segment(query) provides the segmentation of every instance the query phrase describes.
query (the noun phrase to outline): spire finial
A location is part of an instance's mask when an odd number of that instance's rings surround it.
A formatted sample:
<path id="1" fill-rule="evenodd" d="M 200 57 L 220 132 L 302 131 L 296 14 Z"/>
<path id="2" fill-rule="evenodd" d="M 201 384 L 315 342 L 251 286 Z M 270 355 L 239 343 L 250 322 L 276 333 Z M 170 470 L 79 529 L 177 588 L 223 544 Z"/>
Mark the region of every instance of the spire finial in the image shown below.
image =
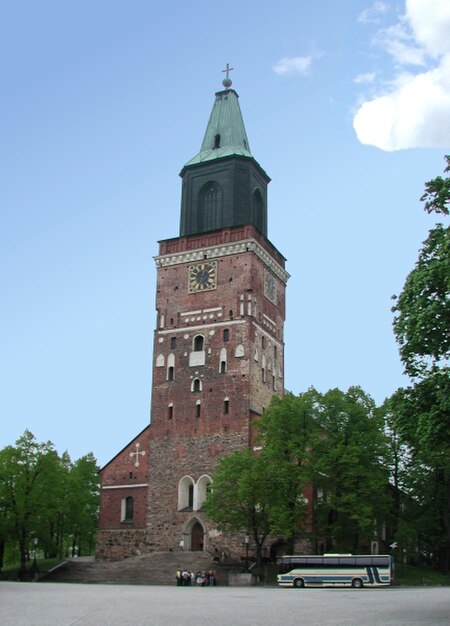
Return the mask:
<path id="1" fill-rule="evenodd" d="M 232 84 L 232 80 L 229 77 L 229 72 L 233 70 L 235 68 L 230 67 L 228 62 L 224 70 L 221 71 L 226 73 L 226 78 L 223 79 L 222 83 L 225 88 L 228 89 L 230 88 Z"/>

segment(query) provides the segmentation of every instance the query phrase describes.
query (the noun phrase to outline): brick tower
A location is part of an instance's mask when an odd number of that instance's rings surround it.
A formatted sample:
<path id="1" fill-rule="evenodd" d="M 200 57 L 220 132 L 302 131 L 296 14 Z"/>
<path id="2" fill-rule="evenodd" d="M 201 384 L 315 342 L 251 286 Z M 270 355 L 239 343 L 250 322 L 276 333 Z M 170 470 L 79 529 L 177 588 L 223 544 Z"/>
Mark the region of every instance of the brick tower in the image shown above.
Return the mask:
<path id="1" fill-rule="evenodd" d="M 157 325 L 154 336 L 151 424 L 102 470 L 102 500 L 98 553 L 106 557 L 114 544 L 116 556 L 145 551 L 176 550 L 183 539 L 184 550 L 225 550 L 229 553 L 238 553 L 240 548 L 235 538 L 218 533 L 204 514 L 203 505 L 214 469 L 221 457 L 252 445 L 252 421 L 262 413 L 274 394 L 282 395 L 284 388 L 284 356 L 283 327 L 285 316 L 285 286 L 288 278 L 284 258 L 267 238 L 267 186 L 270 179 L 251 154 L 236 93 L 227 75 L 223 90 L 217 93 L 200 152 L 183 167 L 180 230 L 179 237 L 159 242 L 159 254 L 155 258 L 157 270 Z M 127 471 L 128 465 L 140 463 L 141 470 Z M 131 506 L 133 513 L 126 518 L 126 506 Z M 144 498 L 146 502 L 145 524 L 142 513 Z"/>

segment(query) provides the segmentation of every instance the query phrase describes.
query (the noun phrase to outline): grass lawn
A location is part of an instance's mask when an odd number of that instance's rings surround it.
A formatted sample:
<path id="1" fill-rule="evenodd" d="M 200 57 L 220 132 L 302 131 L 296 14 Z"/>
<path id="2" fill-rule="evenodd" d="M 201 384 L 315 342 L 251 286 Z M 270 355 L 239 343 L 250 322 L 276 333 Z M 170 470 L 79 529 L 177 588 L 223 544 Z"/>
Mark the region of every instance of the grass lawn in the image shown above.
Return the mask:
<path id="1" fill-rule="evenodd" d="M 450 574 L 445 574 L 430 568 L 406 565 L 402 565 L 397 563 L 395 572 L 396 584 L 401 585 L 424 586 L 450 586 Z"/>
<path id="2" fill-rule="evenodd" d="M 36 563 L 38 572 L 41 574 L 48 571 L 54 567 L 61 562 L 61 558 L 52 558 L 50 559 L 37 559 Z M 5 580 L 16 581 L 18 578 L 18 564 L 14 564 L 2 568 L 0 572 L 0 580 Z M 29 573 L 32 568 L 33 563 L 29 562 L 27 565 L 27 570 Z M 30 579 L 34 576 L 30 573 Z"/>

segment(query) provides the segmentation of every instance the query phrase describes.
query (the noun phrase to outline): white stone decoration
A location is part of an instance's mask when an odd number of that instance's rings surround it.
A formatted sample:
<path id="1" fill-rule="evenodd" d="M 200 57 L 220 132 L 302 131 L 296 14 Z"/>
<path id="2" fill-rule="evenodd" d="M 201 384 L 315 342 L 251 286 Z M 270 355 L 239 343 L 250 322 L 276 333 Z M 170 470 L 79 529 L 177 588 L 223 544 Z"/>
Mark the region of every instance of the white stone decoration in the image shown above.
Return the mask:
<path id="1" fill-rule="evenodd" d="M 132 458 L 135 456 L 136 458 L 134 463 L 135 467 L 139 467 L 140 463 L 139 460 L 139 456 L 145 456 L 145 450 L 139 450 L 140 446 L 139 442 L 135 443 L 136 449 L 134 452 L 130 452 L 129 456 Z"/>

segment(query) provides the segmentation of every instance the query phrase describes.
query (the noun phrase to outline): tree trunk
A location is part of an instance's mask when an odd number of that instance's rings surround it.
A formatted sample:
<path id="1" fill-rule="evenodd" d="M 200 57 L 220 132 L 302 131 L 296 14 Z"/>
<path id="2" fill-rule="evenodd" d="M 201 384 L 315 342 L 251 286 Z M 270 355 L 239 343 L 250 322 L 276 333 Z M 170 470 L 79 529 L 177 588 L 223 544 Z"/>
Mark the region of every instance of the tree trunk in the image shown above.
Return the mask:
<path id="1" fill-rule="evenodd" d="M 4 559 L 5 545 L 5 541 L 3 537 L 1 537 L 0 540 L 0 571 L 3 567 Z"/>
<path id="2" fill-rule="evenodd" d="M 26 578 L 26 571 L 27 551 L 27 547 L 26 534 L 23 530 L 19 535 L 18 541 L 19 545 L 19 557 L 20 559 L 18 575 L 19 579 L 23 579 Z"/>

